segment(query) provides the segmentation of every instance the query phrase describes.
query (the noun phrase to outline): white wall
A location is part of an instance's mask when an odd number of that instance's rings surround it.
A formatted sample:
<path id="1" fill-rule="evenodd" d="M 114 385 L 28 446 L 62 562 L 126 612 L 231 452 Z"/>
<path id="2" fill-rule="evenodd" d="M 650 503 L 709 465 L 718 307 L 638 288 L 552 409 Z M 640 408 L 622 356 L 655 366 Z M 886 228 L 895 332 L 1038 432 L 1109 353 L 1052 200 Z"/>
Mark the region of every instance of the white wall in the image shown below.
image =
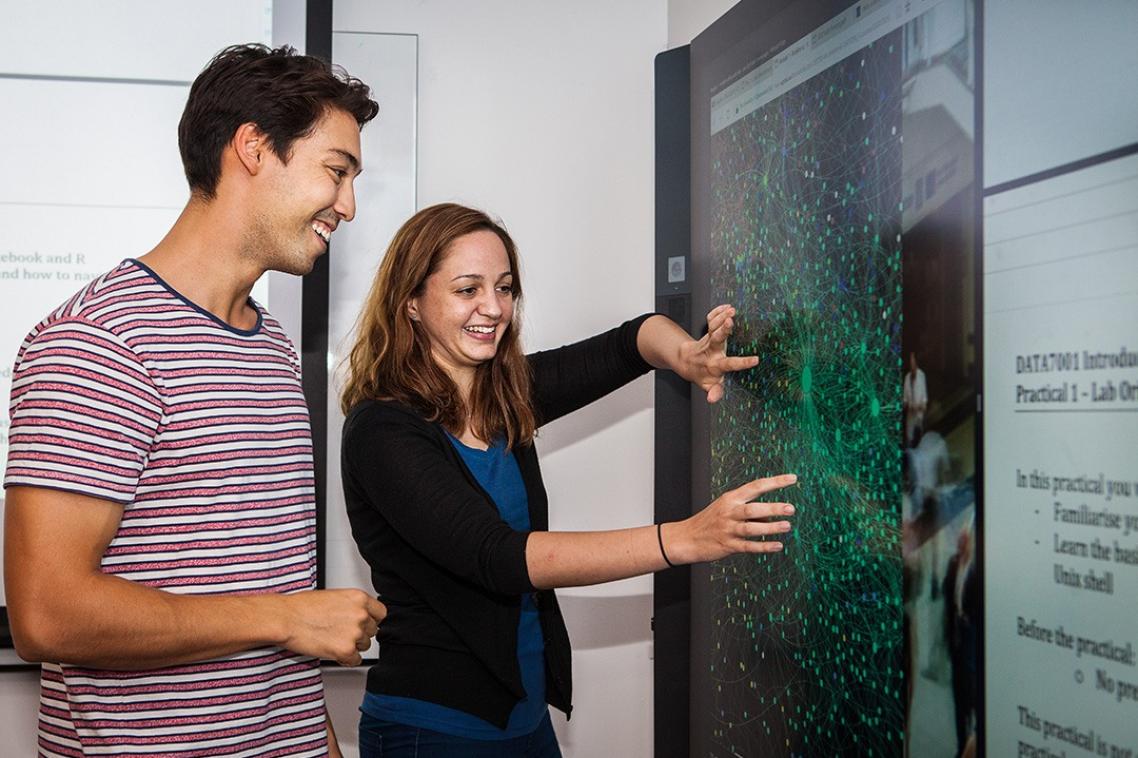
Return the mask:
<path id="1" fill-rule="evenodd" d="M 16 756 L 30 756 L 36 753 L 36 732 L 39 690 L 39 670 L 0 672 L 0 735 L 4 735 L 0 747 L 0 754 Z"/>
<path id="2" fill-rule="evenodd" d="M 419 35 L 418 166 L 420 207 L 451 200 L 480 207 L 502 219 L 520 246 L 526 299 L 525 342 L 529 349 L 556 346 L 591 334 L 652 308 L 653 182 L 653 57 L 666 47 L 666 7 L 663 0 L 548 2 L 425 0 L 415 3 L 336 0 L 333 25 L 336 31 L 410 33 Z M 554 720 L 565 756 L 652 755 L 651 579 L 646 577 L 605 586 L 560 592 L 575 651 L 575 710 L 571 722 L 556 714 Z M 553 529 L 606 529 L 652 522 L 652 385 L 646 377 L 589 409 L 543 430 L 539 443 Z M 339 733 L 353 728 L 361 690 L 339 686 L 355 672 L 326 675 Z"/>
<path id="3" fill-rule="evenodd" d="M 738 0 L 667 0 L 668 12 L 668 49 L 688 44 L 699 34 L 738 2 Z"/>

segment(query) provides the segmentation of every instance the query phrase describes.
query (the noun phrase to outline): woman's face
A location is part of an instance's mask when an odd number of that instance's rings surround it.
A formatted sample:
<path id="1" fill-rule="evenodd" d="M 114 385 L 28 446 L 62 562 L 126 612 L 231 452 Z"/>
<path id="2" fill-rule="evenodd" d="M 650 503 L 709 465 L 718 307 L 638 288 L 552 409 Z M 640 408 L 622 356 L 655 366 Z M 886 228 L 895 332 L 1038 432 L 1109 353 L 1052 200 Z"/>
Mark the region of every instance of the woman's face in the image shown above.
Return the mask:
<path id="1" fill-rule="evenodd" d="M 422 293 L 408 302 L 408 309 L 412 319 L 417 321 L 429 339 L 433 359 L 457 382 L 463 384 L 462 378 L 471 374 L 478 365 L 493 358 L 503 334 L 511 322 L 514 309 L 513 278 L 506 249 L 498 235 L 488 230 L 479 230 L 460 237 L 451 244 L 436 271 L 426 279 Z"/>

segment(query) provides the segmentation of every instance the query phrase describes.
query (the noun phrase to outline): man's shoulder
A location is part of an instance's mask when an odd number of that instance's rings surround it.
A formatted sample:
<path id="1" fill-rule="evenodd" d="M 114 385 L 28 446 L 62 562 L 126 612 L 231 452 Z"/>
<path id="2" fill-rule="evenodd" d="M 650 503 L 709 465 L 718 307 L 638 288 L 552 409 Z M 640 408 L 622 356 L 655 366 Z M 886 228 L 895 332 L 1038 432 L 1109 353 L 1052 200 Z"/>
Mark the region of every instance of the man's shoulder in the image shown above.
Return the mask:
<path id="1" fill-rule="evenodd" d="M 125 315 L 137 312 L 141 309 L 141 300 L 154 294 L 159 288 L 147 272 L 128 259 L 109 271 L 97 276 L 55 308 L 32 329 L 28 336 L 29 341 L 39 334 L 59 324 L 82 323 L 92 328 L 114 332 L 116 326 Z"/>
<path id="2" fill-rule="evenodd" d="M 301 368 L 300 356 L 295 344 L 280 321 L 273 316 L 264 305 L 254 301 L 255 307 L 258 311 L 260 317 L 258 335 L 266 337 L 288 356 L 298 372 Z"/>

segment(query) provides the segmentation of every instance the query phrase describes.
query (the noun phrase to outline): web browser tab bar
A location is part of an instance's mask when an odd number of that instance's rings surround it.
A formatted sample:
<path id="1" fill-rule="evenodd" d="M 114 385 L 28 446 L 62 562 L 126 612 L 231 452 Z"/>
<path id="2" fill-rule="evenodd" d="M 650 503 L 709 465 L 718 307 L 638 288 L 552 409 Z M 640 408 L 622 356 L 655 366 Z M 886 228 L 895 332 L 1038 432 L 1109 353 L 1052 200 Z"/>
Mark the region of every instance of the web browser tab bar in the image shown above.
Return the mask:
<path id="1" fill-rule="evenodd" d="M 720 131 L 851 54 L 877 40 L 939 4 L 942 0 L 867 0 L 851 7 L 809 35 L 800 39 L 711 98 L 711 135 Z"/>

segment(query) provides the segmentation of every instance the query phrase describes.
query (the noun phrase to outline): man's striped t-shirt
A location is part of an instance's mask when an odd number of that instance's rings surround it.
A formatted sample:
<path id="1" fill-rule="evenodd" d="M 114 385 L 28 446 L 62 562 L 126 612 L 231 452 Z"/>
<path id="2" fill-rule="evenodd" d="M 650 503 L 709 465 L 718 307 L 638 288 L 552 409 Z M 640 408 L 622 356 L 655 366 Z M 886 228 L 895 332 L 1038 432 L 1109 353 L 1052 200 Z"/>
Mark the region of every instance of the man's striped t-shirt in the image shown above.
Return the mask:
<path id="1" fill-rule="evenodd" d="M 315 507 L 311 434 L 296 352 L 279 324 L 261 310 L 255 329 L 237 330 L 181 297 L 141 263 L 129 259 L 82 290 L 35 327 L 20 347 L 12 380 L 10 444 L 4 485 L 66 490 L 122 504 L 122 521 L 102 560 L 102 571 L 175 594 L 289 593 L 315 588 Z M 279 648 L 266 648 L 190 665 L 127 673 L 45 663 L 41 677 L 39 745 L 42 755 L 325 755 L 325 706 L 317 661 Z"/>

